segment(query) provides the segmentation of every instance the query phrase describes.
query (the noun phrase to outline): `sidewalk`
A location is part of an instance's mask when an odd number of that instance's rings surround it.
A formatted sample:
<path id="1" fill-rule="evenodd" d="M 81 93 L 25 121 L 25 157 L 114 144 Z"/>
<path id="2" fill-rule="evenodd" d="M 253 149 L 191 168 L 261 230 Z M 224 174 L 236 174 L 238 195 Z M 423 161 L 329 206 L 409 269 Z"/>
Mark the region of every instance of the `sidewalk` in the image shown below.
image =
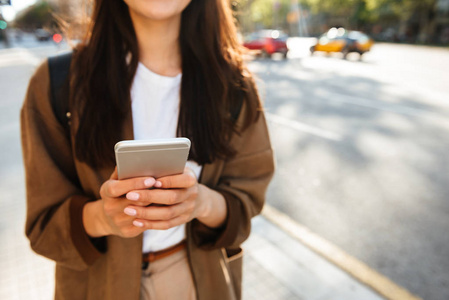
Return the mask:
<path id="1" fill-rule="evenodd" d="M 314 300 L 371 300 L 384 299 L 368 288 L 293 238 L 262 216 L 258 216 L 253 221 L 252 233 L 243 246 L 245 251 L 244 262 L 243 300 L 276 300 L 285 299 L 291 300 L 295 299 Z"/>
<path id="2" fill-rule="evenodd" d="M 244 264 L 243 300 L 276 300 L 280 299 L 327 300 L 339 299 L 344 300 L 370 300 L 383 299 L 372 291 L 280 229 L 261 215 L 253 219 L 253 228 L 251 236 L 243 245 L 245 253 Z M 23 232 L 25 213 L 25 199 L 22 170 L 17 169 L 7 177 L 2 177 L 2 186 L 10 188 L 2 188 L 2 194 L 0 204 L 0 299 L 7 300 L 25 299 L 42 300 L 52 299 L 54 286 L 53 278 L 54 272 L 52 262 L 33 253 Z"/>

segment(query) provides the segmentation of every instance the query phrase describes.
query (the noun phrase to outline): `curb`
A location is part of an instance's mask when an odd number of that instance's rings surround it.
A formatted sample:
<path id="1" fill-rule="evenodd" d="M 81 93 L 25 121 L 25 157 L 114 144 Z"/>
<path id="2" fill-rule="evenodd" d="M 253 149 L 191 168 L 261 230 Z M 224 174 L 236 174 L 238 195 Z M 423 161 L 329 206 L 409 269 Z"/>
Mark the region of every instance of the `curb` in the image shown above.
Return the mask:
<path id="1" fill-rule="evenodd" d="M 346 272 L 354 278 L 387 299 L 392 300 L 422 300 L 422 298 L 414 295 L 404 288 L 398 285 L 385 276 L 372 269 L 366 264 L 351 256 L 336 246 L 314 233 L 304 226 L 296 222 L 285 214 L 266 204 L 263 209 L 262 214 L 265 218 L 296 239 L 313 251 L 317 253 L 327 260 Z"/>

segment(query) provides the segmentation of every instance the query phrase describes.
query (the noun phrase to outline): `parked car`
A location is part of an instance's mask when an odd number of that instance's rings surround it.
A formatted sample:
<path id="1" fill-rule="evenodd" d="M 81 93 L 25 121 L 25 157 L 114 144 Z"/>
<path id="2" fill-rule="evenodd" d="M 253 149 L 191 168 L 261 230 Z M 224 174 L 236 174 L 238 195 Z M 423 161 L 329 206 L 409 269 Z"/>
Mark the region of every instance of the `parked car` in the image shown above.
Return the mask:
<path id="1" fill-rule="evenodd" d="M 52 36 L 52 34 L 48 31 L 44 29 L 36 29 L 34 33 L 37 40 L 40 41 L 49 41 Z"/>
<path id="2" fill-rule="evenodd" d="M 349 31 L 342 28 L 331 28 L 329 31 L 320 36 L 316 44 L 310 48 L 311 54 L 318 51 L 322 51 L 327 53 L 338 52 L 342 53 L 345 59 L 349 53 L 354 52 L 358 53 L 362 55 L 370 50 L 374 42 L 369 36 L 361 32 L 357 31 Z"/>
<path id="3" fill-rule="evenodd" d="M 251 34 L 245 37 L 244 40 L 243 46 L 250 50 L 254 51 L 255 53 L 266 57 L 270 56 L 275 53 L 281 53 L 285 59 L 287 56 L 288 51 L 287 40 L 288 36 L 284 33 L 278 30 L 262 30 Z"/>

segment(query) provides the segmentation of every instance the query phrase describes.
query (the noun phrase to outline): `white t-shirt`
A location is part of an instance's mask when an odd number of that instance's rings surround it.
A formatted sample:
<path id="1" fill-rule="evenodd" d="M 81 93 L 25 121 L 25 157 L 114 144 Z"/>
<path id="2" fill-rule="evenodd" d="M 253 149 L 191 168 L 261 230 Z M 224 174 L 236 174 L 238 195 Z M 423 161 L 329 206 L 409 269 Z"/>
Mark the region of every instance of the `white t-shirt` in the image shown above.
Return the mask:
<path id="1" fill-rule="evenodd" d="M 180 86 L 182 74 L 172 77 L 161 76 L 151 71 L 139 62 L 131 89 L 132 111 L 134 136 L 135 140 L 144 139 L 171 138 L 176 137 L 180 98 Z M 143 245 L 143 253 L 158 251 L 174 245 L 185 239 L 185 225 L 181 225 L 167 230 L 147 230 L 144 232 Z M 202 167 L 192 161 L 188 161 L 187 166 L 191 168 L 199 179 Z"/>

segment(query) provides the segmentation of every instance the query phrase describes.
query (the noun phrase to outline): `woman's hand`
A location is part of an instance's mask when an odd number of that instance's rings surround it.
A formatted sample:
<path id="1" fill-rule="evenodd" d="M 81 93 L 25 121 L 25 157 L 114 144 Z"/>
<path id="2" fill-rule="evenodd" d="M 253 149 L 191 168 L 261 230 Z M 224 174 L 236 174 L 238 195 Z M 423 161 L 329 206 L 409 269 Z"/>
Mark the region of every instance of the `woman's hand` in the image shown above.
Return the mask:
<path id="1" fill-rule="evenodd" d="M 226 219 L 227 211 L 225 200 L 221 194 L 198 183 L 193 171 L 186 168 L 183 174 L 163 177 L 158 179 L 144 177 L 122 180 L 118 180 L 116 170 L 111 176 L 101 187 L 100 191 L 101 199 L 97 201 L 85 204 L 83 214 L 83 220 L 86 231 L 91 237 L 96 237 L 108 235 L 117 235 L 123 237 L 134 237 L 148 229 L 154 229 L 165 230 L 188 222 L 195 218 L 210 227 L 220 227 Z"/>
<path id="2" fill-rule="evenodd" d="M 225 201 L 222 195 L 198 183 L 195 175 L 192 170 L 186 168 L 183 174 L 158 178 L 154 185 L 155 188 L 150 190 L 135 190 L 127 193 L 126 198 L 135 202 L 124 209 L 125 214 L 136 218 L 133 222 L 134 226 L 145 229 L 156 229 L 165 230 L 188 222 L 195 218 L 211 227 L 217 227 L 221 226 L 225 219 L 227 213 Z"/>
<path id="3" fill-rule="evenodd" d="M 133 237 L 143 232 L 142 228 L 137 227 L 133 225 L 134 218 L 124 213 L 124 209 L 131 203 L 136 203 L 126 199 L 125 195 L 132 190 L 144 190 L 153 187 L 156 181 L 151 177 L 141 177 L 122 180 L 118 180 L 117 171 L 116 169 L 107 181 L 101 186 L 100 191 L 101 199 L 96 201 L 87 203 L 84 208 L 83 213 L 83 221 L 87 234 L 92 237 L 98 237 L 108 235 L 115 235 L 123 237 Z"/>

